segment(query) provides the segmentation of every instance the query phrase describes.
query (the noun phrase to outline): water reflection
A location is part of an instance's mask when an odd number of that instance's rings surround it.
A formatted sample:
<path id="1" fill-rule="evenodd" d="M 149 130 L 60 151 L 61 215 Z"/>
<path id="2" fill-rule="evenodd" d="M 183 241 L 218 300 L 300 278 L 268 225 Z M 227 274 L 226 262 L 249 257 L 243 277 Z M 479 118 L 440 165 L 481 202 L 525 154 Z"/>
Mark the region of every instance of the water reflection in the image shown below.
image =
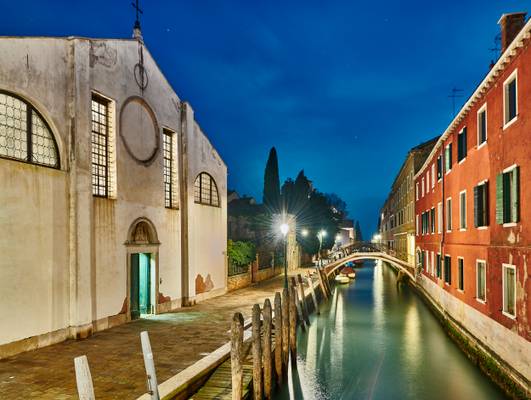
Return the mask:
<path id="1" fill-rule="evenodd" d="M 504 397 L 466 358 L 446 336 L 438 323 L 422 302 L 406 286 L 396 287 L 396 273 L 388 266 L 380 263 L 367 263 L 358 271 L 355 283 L 335 287 L 331 300 L 322 307 L 320 316 L 313 315 L 307 332 L 299 334 L 297 368 L 289 372 L 290 384 L 285 386 L 275 398 L 315 400 L 358 399 L 499 399 Z"/>

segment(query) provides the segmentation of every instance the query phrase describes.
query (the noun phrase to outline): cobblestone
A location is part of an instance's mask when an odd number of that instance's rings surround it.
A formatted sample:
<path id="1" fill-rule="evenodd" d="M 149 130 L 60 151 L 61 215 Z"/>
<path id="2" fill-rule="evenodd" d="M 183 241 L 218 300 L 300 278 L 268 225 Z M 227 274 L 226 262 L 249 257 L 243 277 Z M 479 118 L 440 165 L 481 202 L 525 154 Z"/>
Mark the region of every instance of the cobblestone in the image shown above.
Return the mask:
<path id="1" fill-rule="evenodd" d="M 149 332 L 156 365 L 158 382 L 162 382 L 181 371 L 228 341 L 227 333 L 233 313 L 240 310 L 246 318 L 250 316 L 252 305 L 269 297 L 273 300 L 274 292 L 282 288 L 283 280 L 280 276 L 251 287 L 232 292 L 219 297 L 207 300 L 192 307 L 135 321 L 97 333 L 85 340 L 71 340 L 14 356 L 0 361 L 0 399 L 77 399 L 77 393 L 73 360 L 77 356 L 85 354 L 88 358 L 94 385 L 96 399 L 135 399 L 146 391 L 146 380 L 140 341 L 140 332 L 145 330 Z"/>

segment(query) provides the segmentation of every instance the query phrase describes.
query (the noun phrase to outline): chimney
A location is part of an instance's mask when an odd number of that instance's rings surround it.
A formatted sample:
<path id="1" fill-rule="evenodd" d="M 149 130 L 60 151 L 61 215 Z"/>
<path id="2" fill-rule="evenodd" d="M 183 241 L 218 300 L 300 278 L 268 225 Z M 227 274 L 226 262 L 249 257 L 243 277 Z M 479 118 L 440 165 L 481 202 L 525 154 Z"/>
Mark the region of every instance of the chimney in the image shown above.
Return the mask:
<path id="1" fill-rule="evenodd" d="M 524 27 L 525 23 L 526 12 L 514 12 L 516 13 L 503 14 L 498 22 L 500 26 L 501 30 L 501 53 L 502 55 L 523 27 Z"/>

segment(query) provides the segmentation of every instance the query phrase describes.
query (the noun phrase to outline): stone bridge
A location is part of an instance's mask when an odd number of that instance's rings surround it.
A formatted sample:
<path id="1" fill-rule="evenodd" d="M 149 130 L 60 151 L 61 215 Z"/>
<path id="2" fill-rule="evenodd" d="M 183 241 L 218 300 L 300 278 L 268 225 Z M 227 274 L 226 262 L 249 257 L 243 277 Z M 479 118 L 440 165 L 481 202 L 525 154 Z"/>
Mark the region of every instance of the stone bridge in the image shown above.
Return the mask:
<path id="1" fill-rule="evenodd" d="M 338 269 L 343 267 L 346 262 L 358 260 L 379 260 L 384 261 L 390 264 L 400 271 L 407 275 L 411 280 L 416 281 L 416 276 L 414 267 L 404 260 L 397 258 L 381 250 L 375 245 L 371 243 L 362 243 L 347 247 L 346 251 L 347 255 L 327 265 L 326 270 L 327 274 L 330 275 Z"/>

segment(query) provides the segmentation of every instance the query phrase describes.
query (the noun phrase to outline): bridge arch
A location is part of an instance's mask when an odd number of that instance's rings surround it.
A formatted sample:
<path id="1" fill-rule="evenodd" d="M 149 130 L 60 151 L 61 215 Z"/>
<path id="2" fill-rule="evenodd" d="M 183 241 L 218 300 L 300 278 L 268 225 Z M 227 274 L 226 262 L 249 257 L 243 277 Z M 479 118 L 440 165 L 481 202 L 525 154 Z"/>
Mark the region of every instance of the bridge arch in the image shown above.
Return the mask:
<path id="1" fill-rule="evenodd" d="M 373 260 L 379 260 L 384 261 L 392 265 L 400 271 L 402 271 L 407 275 L 414 281 L 416 281 L 416 277 L 414 272 L 414 268 L 406 262 L 402 260 L 383 252 L 357 252 L 349 255 L 341 259 L 330 268 L 327 273 L 329 275 L 336 271 L 338 269 L 344 266 L 345 263 L 352 261 L 364 259 Z"/>

